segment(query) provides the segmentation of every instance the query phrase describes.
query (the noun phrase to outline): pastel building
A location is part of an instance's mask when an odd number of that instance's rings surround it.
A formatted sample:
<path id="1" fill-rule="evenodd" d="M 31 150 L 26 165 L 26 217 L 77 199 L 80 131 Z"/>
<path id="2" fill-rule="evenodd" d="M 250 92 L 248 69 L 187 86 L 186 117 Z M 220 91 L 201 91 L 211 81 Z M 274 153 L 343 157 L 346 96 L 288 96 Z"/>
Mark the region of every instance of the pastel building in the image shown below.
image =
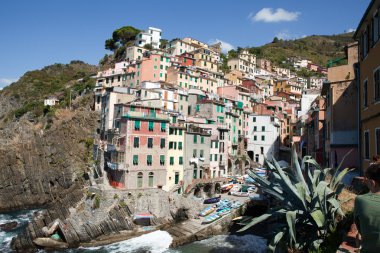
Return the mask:
<path id="1" fill-rule="evenodd" d="M 152 45 L 153 48 L 158 49 L 160 48 L 160 43 L 162 32 L 162 30 L 158 28 L 150 27 L 149 26 L 148 30 L 140 32 L 136 37 L 135 40 L 135 44 L 136 46 L 143 47 L 148 44 Z"/>
<path id="2" fill-rule="evenodd" d="M 105 156 L 109 181 L 112 185 L 128 189 L 162 188 L 166 183 L 167 174 L 166 167 L 168 148 L 169 116 L 162 113 L 160 109 L 136 105 L 119 104 L 115 106 L 115 127 L 120 129 L 119 133 L 112 139 L 114 148 L 108 150 Z"/>

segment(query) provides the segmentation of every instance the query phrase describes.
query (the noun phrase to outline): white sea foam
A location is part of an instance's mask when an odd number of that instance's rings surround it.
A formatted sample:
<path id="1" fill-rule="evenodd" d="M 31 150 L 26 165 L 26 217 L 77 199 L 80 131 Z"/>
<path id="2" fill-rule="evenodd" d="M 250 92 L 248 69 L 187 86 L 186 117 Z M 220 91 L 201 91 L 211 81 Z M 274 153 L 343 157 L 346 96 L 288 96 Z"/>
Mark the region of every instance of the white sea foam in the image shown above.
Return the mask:
<path id="1" fill-rule="evenodd" d="M 142 235 L 138 237 L 105 246 L 99 247 L 94 247 L 79 249 L 76 251 L 83 252 L 99 252 L 122 253 L 147 253 L 145 252 L 154 253 L 162 253 L 166 251 L 169 247 L 173 239 L 168 232 L 164 231 L 155 231 L 150 233 Z"/>

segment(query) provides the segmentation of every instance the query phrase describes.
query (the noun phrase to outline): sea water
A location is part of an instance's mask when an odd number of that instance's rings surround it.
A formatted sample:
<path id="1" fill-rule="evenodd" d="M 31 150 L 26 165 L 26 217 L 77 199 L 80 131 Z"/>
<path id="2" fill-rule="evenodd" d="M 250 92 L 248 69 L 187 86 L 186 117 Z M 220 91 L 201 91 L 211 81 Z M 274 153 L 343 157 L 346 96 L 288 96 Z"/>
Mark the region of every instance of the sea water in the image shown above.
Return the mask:
<path id="1" fill-rule="evenodd" d="M 230 253 L 262 253 L 266 252 L 266 239 L 252 235 L 245 235 L 241 236 L 233 235 L 222 235 L 214 236 L 208 239 L 191 243 L 174 249 L 168 249 L 173 240 L 170 234 L 165 231 L 155 231 L 150 233 L 134 238 L 120 242 L 111 244 L 105 246 L 71 249 L 56 251 L 58 253 L 145 253 Z M 0 224 L 16 221 L 18 225 L 16 229 L 10 232 L 0 231 L 0 252 L 11 252 L 10 243 L 13 237 L 27 225 L 28 221 L 32 219 L 33 215 L 36 210 L 31 210 L 27 211 L 21 211 L 5 214 L 0 214 Z M 41 250 L 40 253 L 45 252 Z"/>

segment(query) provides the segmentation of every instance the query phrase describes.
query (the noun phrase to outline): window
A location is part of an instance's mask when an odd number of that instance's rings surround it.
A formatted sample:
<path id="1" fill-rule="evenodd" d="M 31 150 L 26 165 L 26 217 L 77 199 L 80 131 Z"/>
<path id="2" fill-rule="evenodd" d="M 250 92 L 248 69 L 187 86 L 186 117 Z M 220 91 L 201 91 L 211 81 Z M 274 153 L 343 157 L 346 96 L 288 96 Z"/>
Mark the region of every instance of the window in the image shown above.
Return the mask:
<path id="1" fill-rule="evenodd" d="M 373 20 L 373 27 L 372 25 L 373 33 L 373 45 L 377 42 L 380 37 L 380 23 L 379 10 L 378 12 L 375 16 Z"/>
<path id="2" fill-rule="evenodd" d="M 369 159 L 369 147 L 370 149 L 369 144 L 369 132 L 368 130 L 364 132 L 364 157 L 365 159 Z"/>
<path id="3" fill-rule="evenodd" d="M 197 135 L 195 133 L 193 136 L 193 143 L 195 143 L 196 145 L 197 141 Z"/>
<path id="4" fill-rule="evenodd" d="M 260 147 L 260 153 L 263 154 L 264 154 L 264 147 Z"/>
<path id="5" fill-rule="evenodd" d="M 152 166 L 152 155 L 147 155 L 147 164 L 148 166 Z"/>
<path id="6" fill-rule="evenodd" d="M 202 155 L 204 155 L 204 151 L 202 150 L 200 150 L 200 158 L 201 158 L 205 157 Z"/>
<path id="7" fill-rule="evenodd" d="M 141 172 L 139 172 L 137 176 L 137 188 L 142 188 L 143 182 L 143 173 Z"/>
<path id="8" fill-rule="evenodd" d="M 200 137 L 201 143 L 202 144 L 204 144 L 204 137 L 202 136 Z"/>
<path id="9" fill-rule="evenodd" d="M 153 172 L 149 172 L 148 181 L 148 185 L 149 187 L 153 187 L 154 177 L 154 173 Z"/>
<path id="10" fill-rule="evenodd" d="M 255 142 L 257 140 L 257 136 L 255 134 L 254 139 Z"/>
<path id="11" fill-rule="evenodd" d="M 140 120 L 135 120 L 134 123 L 134 129 L 136 130 L 140 130 Z"/>
<path id="12" fill-rule="evenodd" d="M 148 130 L 152 132 L 153 130 L 154 132 L 154 122 L 150 121 L 149 120 L 148 126 Z"/>
<path id="13" fill-rule="evenodd" d="M 182 129 L 179 130 L 179 135 L 182 135 Z"/>
<path id="14" fill-rule="evenodd" d="M 212 161 L 212 154 L 210 154 L 210 161 Z"/>
<path id="15" fill-rule="evenodd" d="M 183 157 L 181 155 L 179 158 L 179 165 L 183 165 Z"/>
<path id="16" fill-rule="evenodd" d="M 148 147 L 149 148 L 153 148 L 153 138 L 148 138 L 147 148 Z"/>
<path id="17" fill-rule="evenodd" d="M 182 150 L 183 146 L 182 148 L 182 142 L 178 142 L 178 149 L 181 150 Z"/>
<path id="18" fill-rule="evenodd" d="M 257 126 L 254 126 L 253 131 L 257 131 Z"/>
<path id="19" fill-rule="evenodd" d="M 253 117 L 253 122 L 256 122 L 256 117 Z"/>
<path id="20" fill-rule="evenodd" d="M 174 157 L 170 157 L 170 165 L 174 165 Z"/>
<path id="21" fill-rule="evenodd" d="M 197 157 L 197 150 L 195 149 L 193 149 L 193 156 L 194 158 Z"/>
<path id="22" fill-rule="evenodd" d="M 173 149 L 173 142 L 169 142 L 169 149 Z"/>
<path id="23" fill-rule="evenodd" d="M 134 137 L 134 145 L 133 143 L 134 148 L 138 148 L 139 146 L 139 137 Z"/>
<path id="24" fill-rule="evenodd" d="M 133 165 L 138 165 L 138 155 L 133 155 Z"/>
<path id="25" fill-rule="evenodd" d="M 215 148 L 218 148 L 218 144 L 220 143 L 216 142 L 215 143 Z"/>
<path id="26" fill-rule="evenodd" d="M 173 142 L 173 146 L 174 145 L 173 147 L 176 151 L 177 147 L 177 142 Z"/>
<path id="27" fill-rule="evenodd" d="M 165 140 L 166 139 L 162 138 L 160 140 L 160 148 L 165 148 Z"/>
<path id="28" fill-rule="evenodd" d="M 376 154 L 379 155 L 380 153 L 380 128 L 378 128 L 375 130 L 376 140 Z"/>
<path id="29" fill-rule="evenodd" d="M 265 126 L 262 126 L 262 131 L 265 132 Z"/>
<path id="30" fill-rule="evenodd" d="M 165 165 L 165 155 L 160 155 L 160 165 L 163 165 L 161 166 Z"/>
<path id="31" fill-rule="evenodd" d="M 166 124 L 167 123 L 163 122 L 161 124 L 161 132 L 166 132 Z"/>
<path id="32" fill-rule="evenodd" d="M 366 80 L 364 81 L 363 90 L 363 106 L 366 107 L 368 106 L 368 81 Z"/>
<path id="33" fill-rule="evenodd" d="M 214 160 L 217 161 L 218 159 L 217 154 L 214 154 Z"/>
<path id="34" fill-rule="evenodd" d="M 261 137 L 262 142 L 263 141 L 265 141 L 265 136 L 263 134 Z"/>
<path id="35" fill-rule="evenodd" d="M 376 101 L 380 99 L 380 68 L 379 68 L 375 71 L 374 75 L 374 79 L 375 95 L 375 99 Z"/>

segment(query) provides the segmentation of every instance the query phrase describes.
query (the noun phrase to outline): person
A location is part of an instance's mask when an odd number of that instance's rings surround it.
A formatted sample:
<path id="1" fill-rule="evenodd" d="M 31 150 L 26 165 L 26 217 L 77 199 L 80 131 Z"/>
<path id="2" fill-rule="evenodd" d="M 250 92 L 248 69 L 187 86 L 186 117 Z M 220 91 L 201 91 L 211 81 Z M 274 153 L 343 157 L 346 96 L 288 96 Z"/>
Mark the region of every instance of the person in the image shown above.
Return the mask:
<path id="1" fill-rule="evenodd" d="M 357 196 L 355 200 L 354 216 L 356 225 L 361 236 L 361 253 L 380 253 L 380 163 L 372 163 L 365 172 L 365 177 L 361 179 L 366 184 L 370 191 L 369 193 L 362 195 Z"/>

